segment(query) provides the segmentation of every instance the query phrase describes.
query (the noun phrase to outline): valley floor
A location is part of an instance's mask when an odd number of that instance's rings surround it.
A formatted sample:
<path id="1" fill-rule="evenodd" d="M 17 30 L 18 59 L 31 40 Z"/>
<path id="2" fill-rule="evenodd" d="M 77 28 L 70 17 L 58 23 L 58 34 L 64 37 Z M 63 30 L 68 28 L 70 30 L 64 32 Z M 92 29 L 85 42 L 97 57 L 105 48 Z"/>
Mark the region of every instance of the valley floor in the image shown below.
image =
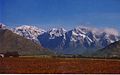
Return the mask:
<path id="1" fill-rule="evenodd" d="M 79 58 L 52 58 L 46 57 L 48 58 L 38 57 L 21 57 L 17 58 L 0 58 L 0 72 L 1 74 L 5 73 L 12 74 L 10 73 L 19 74 L 29 73 L 34 74 L 32 73 L 37 74 L 44 74 L 42 73 L 48 74 L 53 73 L 57 74 L 56 73 L 64 74 L 73 73 L 77 74 L 78 73 L 93 73 L 91 74 L 96 73 L 120 73 L 120 60 L 114 59 L 116 60 L 108 59 L 95 59 Z"/>

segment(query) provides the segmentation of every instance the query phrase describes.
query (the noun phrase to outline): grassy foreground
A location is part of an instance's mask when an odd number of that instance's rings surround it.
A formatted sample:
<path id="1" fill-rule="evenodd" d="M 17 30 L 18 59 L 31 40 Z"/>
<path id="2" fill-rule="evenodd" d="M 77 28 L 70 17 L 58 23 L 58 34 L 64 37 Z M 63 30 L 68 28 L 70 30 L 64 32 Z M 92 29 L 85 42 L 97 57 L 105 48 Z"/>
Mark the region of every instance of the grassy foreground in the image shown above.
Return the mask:
<path id="1" fill-rule="evenodd" d="M 65 72 L 65 74 L 72 73 L 76 73 L 74 74 L 79 73 L 120 73 L 120 60 L 104 59 L 95 59 L 79 58 L 57 58 L 41 57 L 21 57 L 17 58 L 0 58 L 0 73 L 6 73 L 10 74 L 12 73 L 17 74 L 15 73 L 19 74 L 30 73 L 39 74 L 44 73 L 46 74 L 53 73 L 57 74 L 56 73 L 64 74 Z"/>

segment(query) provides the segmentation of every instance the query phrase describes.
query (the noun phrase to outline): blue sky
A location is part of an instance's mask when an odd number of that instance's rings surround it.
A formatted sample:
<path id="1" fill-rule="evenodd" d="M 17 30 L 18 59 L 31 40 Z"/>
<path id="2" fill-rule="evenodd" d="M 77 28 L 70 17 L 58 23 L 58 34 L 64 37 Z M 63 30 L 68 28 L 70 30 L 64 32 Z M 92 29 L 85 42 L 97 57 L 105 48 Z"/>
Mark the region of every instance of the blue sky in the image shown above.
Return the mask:
<path id="1" fill-rule="evenodd" d="M 6 24 L 11 27 L 19 26 L 23 24 L 30 24 L 35 25 L 42 28 L 46 28 L 46 29 L 50 27 L 50 28 L 55 27 L 64 27 L 67 29 L 72 29 L 72 28 L 77 26 L 81 24 L 87 24 L 88 26 L 97 27 L 112 27 L 120 29 L 120 0 L 0 0 L 0 21 Z"/>

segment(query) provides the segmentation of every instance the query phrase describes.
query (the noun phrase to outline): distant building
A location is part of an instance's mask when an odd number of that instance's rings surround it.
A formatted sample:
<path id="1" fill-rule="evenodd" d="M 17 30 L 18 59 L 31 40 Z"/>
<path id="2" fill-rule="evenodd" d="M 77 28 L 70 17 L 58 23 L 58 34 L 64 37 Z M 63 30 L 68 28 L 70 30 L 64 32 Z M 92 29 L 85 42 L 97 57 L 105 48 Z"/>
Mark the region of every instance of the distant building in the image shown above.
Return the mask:
<path id="1" fill-rule="evenodd" d="M 6 57 L 19 57 L 19 56 L 18 52 L 14 51 L 16 52 L 12 52 L 0 53 L 0 57 L 3 57 L 1 58 Z"/>
<path id="2" fill-rule="evenodd" d="M 0 53 L 0 57 L 3 58 L 4 57 L 4 53 Z"/>
<path id="3" fill-rule="evenodd" d="M 16 52 L 6 52 L 4 55 L 4 57 L 19 57 L 19 56 L 18 52 L 14 51 Z"/>

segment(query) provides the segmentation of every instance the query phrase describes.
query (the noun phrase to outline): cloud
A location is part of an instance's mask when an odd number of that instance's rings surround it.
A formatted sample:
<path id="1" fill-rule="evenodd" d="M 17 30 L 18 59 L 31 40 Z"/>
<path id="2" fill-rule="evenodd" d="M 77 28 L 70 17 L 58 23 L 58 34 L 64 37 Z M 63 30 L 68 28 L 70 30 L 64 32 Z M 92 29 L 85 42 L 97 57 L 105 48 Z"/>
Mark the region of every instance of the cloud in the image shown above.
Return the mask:
<path id="1" fill-rule="evenodd" d="M 77 26 L 80 28 L 84 28 L 88 30 L 89 31 L 93 32 L 94 34 L 99 35 L 104 32 L 110 35 L 120 36 L 118 35 L 120 35 L 118 30 L 114 28 L 108 28 L 110 27 L 106 28 L 103 28 L 91 27 L 83 25 Z"/>
<path id="2" fill-rule="evenodd" d="M 113 28 L 104 28 L 104 30 L 102 30 L 108 34 L 110 34 L 118 36 L 119 35 L 119 31 L 117 29 Z"/>

